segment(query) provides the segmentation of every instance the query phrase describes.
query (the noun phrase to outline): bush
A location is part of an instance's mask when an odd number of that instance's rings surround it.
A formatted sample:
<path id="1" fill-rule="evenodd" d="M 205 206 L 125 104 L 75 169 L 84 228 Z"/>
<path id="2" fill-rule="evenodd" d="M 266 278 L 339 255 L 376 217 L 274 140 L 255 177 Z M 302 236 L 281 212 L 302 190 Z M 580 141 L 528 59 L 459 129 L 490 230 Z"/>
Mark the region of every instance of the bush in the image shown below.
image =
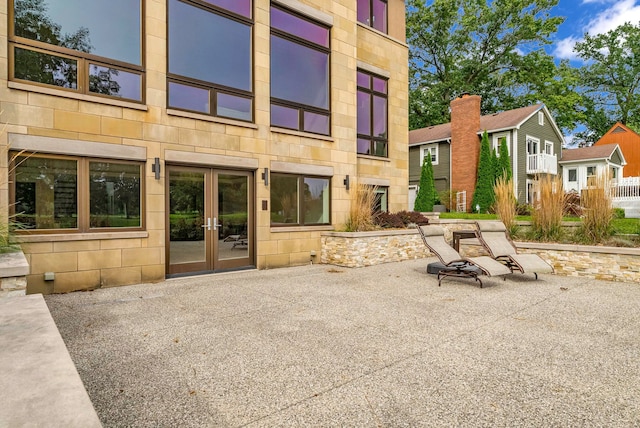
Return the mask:
<path id="1" fill-rule="evenodd" d="M 615 207 L 617 208 L 613 208 L 613 218 L 618 219 L 624 219 L 625 217 L 625 210 L 622 208 Z"/>
<path id="2" fill-rule="evenodd" d="M 539 189 L 539 198 L 532 213 L 532 232 L 534 237 L 539 240 L 546 241 L 556 241 L 560 239 L 563 233 L 562 226 L 565 193 L 562 188 L 562 179 L 558 176 L 552 177 L 547 175 L 536 181 Z"/>
<path id="3" fill-rule="evenodd" d="M 381 228 L 405 228 L 412 224 L 418 225 L 419 226 L 428 224 L 428 219 L 423 215 L 417 212 L 402 211 L 395 213 L 383 212 L 379 212 L 374 215 L 374 223 Z"/>
<path id="4" fill-rule="evenodd" d="M 588 188 L 583 191 L 581 199 L 584 207 L 584 212 L 582 226 L 579 233 L 588 243 L 600 243 L 613 234 L 611 223 L 613 219 L 613 212 L 610 195 L 607 175 L 601 174 L 588 180 Z"/>
<path id="5" fill-rule="evenodd" d="M 527 204 L 516 203 L 516 215 L 519 216 L 530 216 L 532 211 L 532 209 L 531 205 Z"/>
<path id="6" fill-rule="evenodd" d="M 516 203 L 513 182 L 506 174 L 498 179 L 494 187 L 495 199 L 495 210 L 498 215 L 498 217 L 505 225 L 511 236 L 516 233 L 516 225 L 515 221 L 516 211 Z"/>

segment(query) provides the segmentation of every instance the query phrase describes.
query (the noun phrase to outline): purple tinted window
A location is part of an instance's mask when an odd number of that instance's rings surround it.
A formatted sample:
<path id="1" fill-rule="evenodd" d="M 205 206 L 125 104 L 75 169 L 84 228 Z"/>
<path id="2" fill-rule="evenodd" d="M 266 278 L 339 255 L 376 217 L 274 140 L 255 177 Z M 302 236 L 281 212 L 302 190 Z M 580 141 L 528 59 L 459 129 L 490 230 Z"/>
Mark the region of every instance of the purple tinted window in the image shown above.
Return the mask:
<path id="1" fill-rule="evenodd" d="M 371 13 L 370 4 L 370 0 L 358 0 L 357 5 L 357 20 L 368 25 L 371 25 L 370 21 Z"/>
<path id="2" fill-rule="evenodd" d="M 275 36 L 271 36 L 271 96 L 279 99 L 298 103 L 328 110 L 329 98 L 329 54 Z"/>
<path id="3" fill-rule="evenodd" d="M 89 69 L 89 91 L 95 93 L 107 95 L 140 101 L 142 100 L 142 95 L 141 84 L 142 79 L 141 75 L 121 70 L 115 68 L 90 64 Z"/>
<path id="4" fill-rule="evenodd" d="M 271 104 L 271 125 L 286 128 L 295 129 L 299 129 L 299 111 L 296 109 Z"/>
<path id="5" fill-rule="evenodd" d="M 380 31 L 386 33 L 387 29 L 387 6 L 386 1 L 380 0 L 373 0 L 372 22 L 371 26 Z"/>
<path id="6" fill-rule="evenodd" d="M 371 141 L 366 139 L 358 138 L 357 141 L 357 153 L 360 154 L 371 154 Z"/>
<path id="7" fill-rule="evenodd" d="M 369 89 L 371 88 L 370 77 L 369 75 L 362 72 L 357 72 L 357 86 L 362 87 Z"/>
<path id="8" fill-rule="evenodd" d="M 169 107 L 190 110 L 209 114 L 209 91 L 205 89 L 185 85 L 172 82 L 169 82 Z"/>
<path id="9" fill-rule="evenodd" d="M 387 138 L 387 99 L 378 96 L 374 96 L 373 121 L 373 136 Z"/>
<path id="10" fill-rule="evenodd" d="M 329 30 L 324 27 L 293 15 L 277 8 L 271 7 L 271 25 L 272 27 L 317 44 L 325 47 L 329 47 Z"/>
<path id="11" fill-rule="evenodd" d="M 251 26 L 202 9 L 177 0 L 169 0 L 169 71 L 175 74 L 250 92 L 252 88 L 251 61 L 251 35 L 252 31 Z"/>
<path id="12" fill-rule="evenodd" d="M 251 16 L 251 0 L 203 0 L 209 3 L 238 14 L 250 18 Z"/>
<path id="13" fill-rule="evenodd" d="M 304 112 L 304 131 L 320 134 L 329 135 L 329 116 L 310 112 Z"/>
<path id="14" fill-rule="evenodd" d="M 387 83 L 386 79 L 379 78 L 375 77 L 373 77 L 373 90 L 379 92 L 387 94 Z"/>
<path id="15" fill-rule="evenodd" d="M 358 91 L 357 96 L 357 134 L 371 135 L 371 97 L 369 93 Z"/>
<path id="16" fill-rule="evenodd" d="M 240 97 L 222 93 L 217 93 L 217 115 L 219 116 L 231 118 L 248 121 L 251 121 L 252 117 L 252 100 L 248 98 Z"/>

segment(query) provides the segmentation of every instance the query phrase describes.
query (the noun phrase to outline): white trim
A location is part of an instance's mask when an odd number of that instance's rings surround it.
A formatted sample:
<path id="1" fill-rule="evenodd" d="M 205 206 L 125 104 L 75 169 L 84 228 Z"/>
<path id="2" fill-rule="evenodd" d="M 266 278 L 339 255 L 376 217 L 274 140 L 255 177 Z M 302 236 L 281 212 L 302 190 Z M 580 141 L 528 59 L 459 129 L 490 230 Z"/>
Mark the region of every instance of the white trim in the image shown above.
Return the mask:
<path id="1" fill-rule="evenodd" d="M 10 149 L 23 150 L 39 153 L 58 154 L 88 157 L 95 157 L 126 160 L 147 161 L 147 151 L 146 147 L 135 146 L 97 142 L 30 135 L 9 133 L 8 136 L 8 142 Z"/>
<path id="2" fill-rule="evenodd" d="M 510 133 L 508 132 L 502 132 L 498 133 L 492 134 L 492 148 L 496 153 L 499 158 L 499 154 L 500 156 L 499 150 L 498 143 L 501 138 L 506 138 L 506 142 L 508 150 L 508 154 L 511 155 L 511 150 Z"/>
<path id="3" fill-rule="evenodd" d="M 513 148 L 513 152 L 511 156 L 512 162 L 512 175 L 514 187 L 514 194 L 517 200 L 519 199 L 518 194 L 519 190 L 518 173 L 518 133 L 517 129 L 513 129 L 513 142 L 512 146 Z M 525 163 L 526 166 L 526 160 Z"/>
<path id="4" fill-rule="evenodd" d="M 544 126 L 544 112 L 542 111 L 538 111 L 538 123 L 540 126 Z"/>
<path id="5" fill-rule="evenodd" d="M 438 165 L 440 156 L 439 155 L 439 144 L 437 143 L 429 143 L 431 144 L 427 144 L 420 147 L 420 162 L 419 164 L 421 168 L 424 163 L 425 153 L 428 150 L 432 159 L 432 165 Z M 435 149 L 434 151 L 435 153 L 435 161 L 433 161 L 433 156 L 434 156 L 431 152 L 431 149 Z"/>

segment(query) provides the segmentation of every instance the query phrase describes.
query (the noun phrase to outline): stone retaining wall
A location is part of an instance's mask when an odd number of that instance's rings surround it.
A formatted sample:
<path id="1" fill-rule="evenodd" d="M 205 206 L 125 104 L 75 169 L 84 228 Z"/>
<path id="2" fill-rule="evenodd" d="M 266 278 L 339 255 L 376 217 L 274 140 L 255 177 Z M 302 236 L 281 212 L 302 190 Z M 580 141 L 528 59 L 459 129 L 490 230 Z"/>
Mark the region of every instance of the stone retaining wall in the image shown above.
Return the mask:
<path id="1" fill-rule="evenodd" d="M 536 253 L 553 266 L 557 275 L 575 276 L 605 280 L 640 283 L 640 248 L 605 247 L 529 242 L 514 242 L 520 253 Z M 368 232 L 324 232 L 321 237 L 322 244 L 321 263 L 331 264 L 348 267 L 362 267 L 378 264 L 433 256 L 426 248 L 415 229 Z M 475 222 L 468 220 L 434 220 L 430 223 L 444 226 L 446 239 L 450 242 L 452 231 L 475 229 Z M 476 239 L 460 240 L 460 251 L 463 256 L 470 257 L 487 254 Z"/>
<path id="2" fill-rule="evenodd" d="M 23 253 L 19 251 L 17 252 L 0 254 L 0 298 L 19 296 L 23 296 L 26 294 L 27 282 L 26 276 L 29 272 L 29 266 Z"/>

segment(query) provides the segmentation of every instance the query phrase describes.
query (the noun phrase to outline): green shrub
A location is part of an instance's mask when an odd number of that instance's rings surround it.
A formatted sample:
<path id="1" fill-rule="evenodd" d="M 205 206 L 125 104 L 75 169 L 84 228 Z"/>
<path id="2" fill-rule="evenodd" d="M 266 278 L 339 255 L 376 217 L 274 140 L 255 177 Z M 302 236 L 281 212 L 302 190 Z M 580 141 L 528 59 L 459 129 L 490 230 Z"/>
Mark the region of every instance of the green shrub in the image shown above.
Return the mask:
<path id="1" fill-rule="evenodd" d="M 494 198 L 493 188 L 495 180 L 495 172 L 494 163 L 492 160 L 492 153 L 489 144 L 489 140 L 487 132 L 485 131 L 482 138 L 480 150 L 480 154 L 477 177 L 476 188 L 473 196 L 472 205 L 473 211 L 477 205 L 481 213 L 485 213 L 489 211 L 493 204 Z"/>
<path id="2" fill-rule="evenodd" d="M 618 219 L 624 219 L 625 217 L 625 210 L 622 208 L 615 207 L 617 208 L 613 208 L 613 218 Z"/>

